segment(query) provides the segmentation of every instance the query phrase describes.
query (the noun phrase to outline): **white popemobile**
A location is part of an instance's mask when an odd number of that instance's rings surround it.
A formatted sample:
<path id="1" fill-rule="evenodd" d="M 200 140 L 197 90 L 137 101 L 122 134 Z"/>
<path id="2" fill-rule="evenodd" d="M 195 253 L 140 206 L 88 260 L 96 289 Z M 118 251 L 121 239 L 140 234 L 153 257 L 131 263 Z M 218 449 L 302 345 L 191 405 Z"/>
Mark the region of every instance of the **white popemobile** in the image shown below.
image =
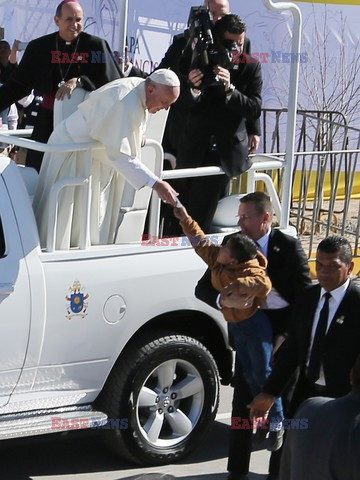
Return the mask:
<path id="1" fill-rule="evenodd" d="M 145 189 L 136 192 L 130 187 L 123 193 L 129 204 L 122 207 L 116 244 L 89 246 L 86 208 L 84 213 L 83 238 L 84 247 L 60 250 L 54 248 L 58 191 L 66 185 L 79 184 L 87 196 L 90 186 L 86 179 L 66 179 L 53 186 L 54 194 L 46 248 L 41 248 L 31 201 L 38 176 L 32 168 L 18 166 L 2 154 L 0 160 L 0 439 L 6 439 L 104 425 L 104 433 L 112 447 L 121 455 L 140 463 L 155 464 L 172 462 L 187 454 L 203 437 L 216 415 L 219 391 L 219 373 L 225 382 L 230 380 L 232 355 L 227 343 L 226 324 L 221 314 L 194 297 L 194 287 L 206 268 L 185 239 L 149 243 L 141 240 L 141 231 L 143 227 L 151 190 Z M 162 150 L 158 142 L 148 142 L 159 154 Z M 13 139 L 16 143 L 26 145 L 29 140 Z"/>
<path id="2" fill-rule="evenodd" d="M 94 144 L 51 146 L 13 137 L 9 134 L 0 134 L 0 141 L 44 151 L 62 151 L 71 148 L 83 151 L 84 173 L 82 177 L 64 179 L 54 184 L 51 194 L 46 245 L 41 249 L 31 199 L 36 188 L 37 174 L 26 167 L 20 167 L 0 154 L 0 440 L 102 425 L 110 446 L 126 458 L 144 464 L 170 463 L 183 457 L 199 443 L 215 418 L 218 405 L 219 377 L 225 383 L 230 382 L 233 356 L 228 344 L 226 324 L 221 314 L 194 297 L 194 289 L 206 266 L 184 240 L 156 241 L 159 218 L 159 202 L 154 195 L 150 207 L 150 230 L 152 242 L 141 242 L 141 235 L 149 205 L 150 188 L 134 192 L 131 187 L 124 190 L 115 244 L 90 246 L 89 223 L 91 190 L 90 161 Z M 259 155 L 248 173 L 248 191 L 253 191 L 256 181 L 263 181 L 272 198 L 282 230 L 288 227 L 293 161 L 298 73 L 298 64 L 291 65 L 286 157 L 285 162 L 267 155 Z M 79 248 L 56 250 L 57 202 L 59 191 L 76 185 L 83 190 L 84 216 L 80 228 Z M 297 6 L 291 3 L 262 0 L 272 10 L 291 10 L 294 18 L 293 52 L 300 51 L 301 13 Z M 256 170 L 268 170 L 286 167 L 282 206 L 269 176 Z M 148 166 L 161 177 L 162 148 L 157 141 L 146 141 L 155 155 L 145 159 Z M 234 207 L 224 226 L 233 222 L 239 200 L 235 196 L 229 198 Z M 176 178 L 185 173 L 178 170 L 162 178 Z M 55 124 L 73 112 L 60 112 Z M 219 173 L 218 167 L 203 167 L 210 173 Z M 21 136 L 30 131 L 14 132 Z"/>

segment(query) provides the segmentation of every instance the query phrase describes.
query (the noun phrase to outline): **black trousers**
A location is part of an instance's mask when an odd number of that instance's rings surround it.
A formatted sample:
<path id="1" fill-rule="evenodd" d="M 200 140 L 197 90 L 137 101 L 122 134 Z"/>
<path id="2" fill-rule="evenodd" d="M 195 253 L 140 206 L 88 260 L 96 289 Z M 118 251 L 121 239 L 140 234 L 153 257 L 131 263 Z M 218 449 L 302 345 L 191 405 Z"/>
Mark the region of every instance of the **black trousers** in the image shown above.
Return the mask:
<path id="1" fill-rule="evenodd" d="M 32 140 L 35 140 L 46 144 L 53 130 L 53 110 L 44 109 L 40 107 L 38 113 L 31 137 Z M 34 168 L 39 172 L 40 170 L 43 157 L 43 152 L 39 152 L 34 150 L 28 150 L 26 158 L 26 166 Z"/>
<path id="2" fill-rule="evenodd" d="M 228 464 L 228 471 L 239 475 L 248 473 L 252 448 L 252 429 L 235 429 L 231 428 L 230 437 Z M 234 390 L 232 408 L 232 418 L 237 417 L 244 419 L 249 419 L 249 410 L 246 405 L 250 403 L 253 398 L 249 386 L 244 378 L 240 364 L 236 361 L 235 366 L 235 372 L 233 382 Z M 291 418 L 295 412 L 296 408 L 301 402 L 302 394 L 295 399 L 294 394 L 295 385 L 298 379 L 298 371 L 296 371 L 289 381 L 282 395 L 282 399 L 284 414 L 286 418 Z M 280 466 L 282 448 L 276 452 L 272 452 L 269 464 L 269 473 L 278 474 Z"/>
<path id="3" fill-rule="evenodd" d="M 252 430 L 249 428 L 239 429 L 231 428 L 227 469 L 229 472 L 240 475 L 244 475 L 248 473 L 249 470 L 250 458 L 252 447 Z M 234 390 L 232 406 L 232 422 L 242 423 L 242 421 L 237 421 L 234 419 L 249 419 L 249 410 L 246 405 L 251 402 L 253 396 L 247 383 L 243 375 L 240 363 L 236 359 L 235 368 L 235 372 L 233 382 Z"/>
<path id="4" fill-rule="evenodd" d="M 291 316 L 291 307 L 284 307 L 286 308 L 277 309 L 271 310 L 273 309 L 264 309 L 272 325 L 274 340 L 277 335 L 280 335 L 288 331 L 288 327 L 290 322 Z"/>
<path id="5" fill-rule="evenodd" d="M 229 472 L 240 475 L 244 475 L 248 473 L 252 448 L 252 430 L 248 428 L 240 429 L 231 428 L 230 437 L 228 463 L 227 468 Z M 242 373 L 240 364 L 236 361 L 235 368 L 235 373 L 233 382 L 234 390 L 232 409 L 232 419 L 236 418 L 249 419 L 249 409 L 245 406 L 250 403 L 253 398 L 248 385 Z M 284 409 L 286 418 L 293 418 L 296 411 L 302 402 L 308 398 L 319 396 L 330 396 L 326 389 L 319 391 L 302 377 L 298 381 L 294 394 L 290 403 L 287 403 L 289 399 L 285 397 L 286 403 L 282 396 Z M 282 448 L 271 454 L 269 465 L 269 473 L 275 475 L 279 475 L 282 450 Z M 288 385 L 294 382 L 293 378 Z M 237 420 L 237 424 L 242 423 Z"/>

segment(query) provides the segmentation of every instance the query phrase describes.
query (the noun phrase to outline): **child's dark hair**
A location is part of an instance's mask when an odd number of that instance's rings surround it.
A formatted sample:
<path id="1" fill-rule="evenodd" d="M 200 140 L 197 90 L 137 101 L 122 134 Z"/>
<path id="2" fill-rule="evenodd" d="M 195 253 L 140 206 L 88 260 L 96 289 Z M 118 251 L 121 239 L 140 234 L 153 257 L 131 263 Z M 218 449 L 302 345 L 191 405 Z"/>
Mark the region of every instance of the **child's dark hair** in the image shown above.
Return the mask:
<path id="1" fill-rule="evenodd" d="M 236 233 L 230 237 L 227 241 L 225 245 L 229 249 L 231 257 L 235 259 L 240 263 L 243 263 L 249 260 L 256 258 L 258 248 L 255 242 L 246 235 L 241 233 Z"/>

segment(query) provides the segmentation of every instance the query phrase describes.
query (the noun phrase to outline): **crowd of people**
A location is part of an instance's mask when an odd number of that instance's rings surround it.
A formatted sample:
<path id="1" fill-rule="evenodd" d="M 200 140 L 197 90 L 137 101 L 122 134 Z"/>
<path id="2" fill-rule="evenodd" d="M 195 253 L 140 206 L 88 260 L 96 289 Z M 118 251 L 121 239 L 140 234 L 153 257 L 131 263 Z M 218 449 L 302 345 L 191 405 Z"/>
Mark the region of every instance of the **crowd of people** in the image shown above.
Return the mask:
<path id="1" fill-rule="evenodd" d="M 194 248 L 210 267 L 197 284 L 195 296 L 222 312 L 227 322 L 231 343 L 236 353 L 232 417 L 256 421 L 257 430 L 231 428 L 228 461 L 229 480 L 248 479 L 250 457 L 254 445 L 266 445 L 271 452 L 268 480 L 326 479 L 353 480 L 360 478 L 360 463 L 355 455 L 359 448 L 360 332 L 357 309 L 360 305 L 360 290 L 351 279 L 353 264 L 350 244 L 344 237 L 332 235 L 319 242 L 316 254 L 317 285 L 313 285 L 306 256 L 299 241 L 273 227 L 273 211 L 270 196 L 261 192 L 248 193 L 239 200 L 238 222 L 241 232 L 228 235 L 221 246 L 212 245 L 204 233 L 209 231 L 218 201 L 225 192 L 230 178 L 251 168 L 250 156 L 259 146 L 262 79 L 260 62 L 237 62 L 231 65 L 215 63 L 208 69 L 203 69 L 193 49 L 194 43 L 189 30 L 175 37 L 157 70 L 146 76 L 127 61 L 123 72 L 119 55 L 113 55 L 106 41 L 83 32 L 83 9 L 76 0 L 64 0 L 57 7 L 54 19 L 59 31 L 31 41 L 17 65 L 18 40 L 12 47 L 5 41 L 0 42 L 0 98 L 3 123 L 11 128 L 13 104 L 21 101 L 26 109 L 35 96 L 38 100 L 32 139 L 51 143 L 99 141 L 106 149 L 95 152 L 92 164 L 91 243 L 96 244 L 113 243 L 125 179 L 137 190 L 146 186 L 154 189 L 164 202 L 164 233 L 174 235 L 184 233 L 196 240 Z M 164 150 L 176 157 L 176 168 L 214 165 L 223 167 L 224 175 L 183 179 L 169 183 L 162 181 L 142 163 L 140 153 L 148 115 L 170 108 L 163 140 Z M 80 175 L 76 152 L 41 154 L 29 151 L 25 164 L 40 171 L 39 186 L 34 199 L 34 210 L 38 222 L 41 242 L 45 242 L 48 216 L 47 203 L 51 186 L 60 178 Z M 232 47 L 238 57 L 252 53 L 245 24 L 238 15 L 231 14 L 228 0 L 206 0 L 212 21 L 211 31 L 217 52 Z M 56 247 L 63 250 L 78 245 L 81 198 L 74 189 L 60 193 Z M 55 99 L 62 100 L 79 87 L 93 93 L 78 107 L 77 111 L 53 129 L 53 108 Z M 285 418 L 308 419 L 308 429 L 285 433 Z M 92 51 L 108 54 L 106 62 L 81 62 Z M 333 452 L 338 441 L 347 464 L 345 469 L 336 461 Z M 73 62 L 52 62 L 53 51 L 59 56 L 78 59 Z M 331 422 L 335 434 L 324 440 L 321 434 Z M 311 397 L 327 397 L 305 401 Z"/>

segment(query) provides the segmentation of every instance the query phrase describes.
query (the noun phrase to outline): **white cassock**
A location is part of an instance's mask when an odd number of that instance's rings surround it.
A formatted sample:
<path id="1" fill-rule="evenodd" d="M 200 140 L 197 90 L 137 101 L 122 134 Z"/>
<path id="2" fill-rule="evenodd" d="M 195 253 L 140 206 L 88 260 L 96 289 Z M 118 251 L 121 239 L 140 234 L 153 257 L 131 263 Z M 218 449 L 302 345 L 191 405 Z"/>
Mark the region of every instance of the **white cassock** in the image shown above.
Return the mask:
<path id="1" fill-rule="evenodd" d="M 101 142 L 106 148 L 93 151 L 91 171 L 92 181 L 90 231 L 91 245 L 114 243 L 125 178 L 136 190 L 146 185 L 152 187 L 158 177 L 140 162 L 140 154 L 142 138 L 145 131 L 148 114 L 145 101 L 145 80 L 138 78 L 128 78 L 111 82 L 91 93 L 88 99 L 79 105 L 77 111 L 59 124 L 51 135 L 48 143 L 56 144 L 89 142 L 95 140 Z M 38 185 L 33 204 L 35 214 L 38 225 L 41 245 L 45 247 L 47 234 L 48 214 L 50 189 L 55 182 L 63 178 L 84 176 L 84 160 L 79 152 L 54 153 L 45 154 L 40 172 Z M 79 246 L 79 228 L 86 210 L 82 200 L 82 187 L 65 187 L 59 193 L 56 241 L 56 249 L 66 249 Z"/>

